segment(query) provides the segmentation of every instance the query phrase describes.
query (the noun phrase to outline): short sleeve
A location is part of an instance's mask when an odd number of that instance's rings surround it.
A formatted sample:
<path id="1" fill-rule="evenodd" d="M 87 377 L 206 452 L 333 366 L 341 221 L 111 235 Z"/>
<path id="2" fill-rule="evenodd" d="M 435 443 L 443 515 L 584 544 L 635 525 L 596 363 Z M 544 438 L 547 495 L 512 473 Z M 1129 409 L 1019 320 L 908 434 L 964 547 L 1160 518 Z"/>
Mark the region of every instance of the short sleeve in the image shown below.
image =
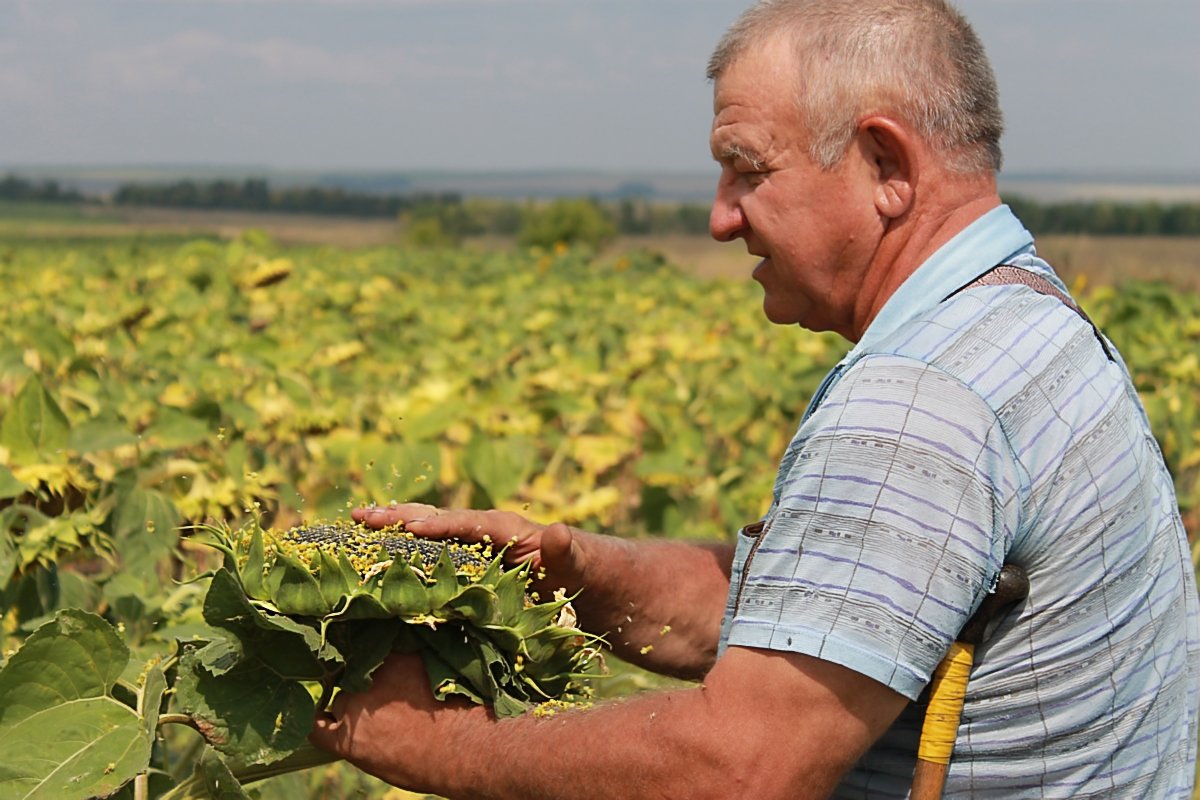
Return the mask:
<path id="1" fill-rule="evenodd" d="M 879 681 L 912 700 L 920 694 L 950 643 L 995 581 L 1019 522 L 1019 468 L 995 414 L 976 393 L 952 376 L 917 360 L 889 355 L 864 356 L 850 368 L 797 433 L 797 456 L 780 480 L 778 497 L 763 531 L 741 566 L 728 644 L 797 652 L 838 663 Z"/>

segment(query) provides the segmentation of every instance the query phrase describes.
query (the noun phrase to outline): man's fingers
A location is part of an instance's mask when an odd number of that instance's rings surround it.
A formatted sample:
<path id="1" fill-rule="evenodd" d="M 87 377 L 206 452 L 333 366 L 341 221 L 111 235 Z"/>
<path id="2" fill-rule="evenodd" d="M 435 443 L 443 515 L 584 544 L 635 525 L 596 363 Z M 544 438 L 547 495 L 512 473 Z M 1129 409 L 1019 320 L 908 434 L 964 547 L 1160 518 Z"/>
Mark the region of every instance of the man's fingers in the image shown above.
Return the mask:
<path id="1" fill-rule="evenodd" d="M 382 528 L 401 523 L 407 524 L 412 521 L 437 514 L 440 510 L 432 505 L 417 503 L 407 503 L 385 506 L 371 506 L 353 509 L 350 514 L 352 519 L 371 528 Z"/>
<path id="2" fill-rule="evenodd" d="M 509 564 L 531 561 L 536 569 L 542 562 L 541 535 L 545 527 L 514 512 L 495 510 L 447 510 L 424 504 L 408 503 L 381 507 L 371 506 L 352 510 L 352 519 L 369 527 L 377 529 L 403 523 L 408 531 L 424 538 L 435 539 L 454 538 L 467 542 L 480 542 L 486 538 L 496 549 L 507 547 L 505 559 Z M 559 556 L 558 561 L 567 566 L 566 558 L 577 549 L 572 547 L 570 530 L 560 523 Z"/>
<path id="3" fill-rule="evenodd" d="M 528 537 L 542 530 L 540 526 L 513 512 L 489 510 L 447 510 L 408 523 L 406 527 L 414 533 L 424 537 L 435 538 L 453 537 L 469 542 L 481 541 L 486 535 L 496 546 L 503 546 L 514 538 Z"/>
<path id="4" fill-rule="evenodd" d="M 352 509 L 351 518 L 371 528 L 381 528 L 401 523 L 412 532 L 426 538 L 456 538 L 470 542 L 479 541 L 485 536 L 500 547 L 515 538 L 526 538 L 541 531 L 541 526 L 514 512 L 491 510 L 448 510 L 425 504 L 409 503 L 378 507 L 374 506 Z"/>

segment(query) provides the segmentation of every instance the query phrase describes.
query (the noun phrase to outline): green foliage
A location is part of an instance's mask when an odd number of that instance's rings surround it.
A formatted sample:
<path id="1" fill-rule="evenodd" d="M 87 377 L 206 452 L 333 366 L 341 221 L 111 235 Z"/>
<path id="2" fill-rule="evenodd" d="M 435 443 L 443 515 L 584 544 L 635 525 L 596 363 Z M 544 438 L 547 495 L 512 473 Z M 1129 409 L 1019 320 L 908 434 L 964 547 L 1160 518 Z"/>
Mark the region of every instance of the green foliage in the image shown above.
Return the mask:
<path id="1" fill-rule="evenodd" d="M 453 193 L 434 194 L 426 193 L 387 195 L 374 192 L 359 192 L 324 186 L 300 186 L 274 189 L 263 178 L 247 178 L 243 180 L 220 179 L 209 181 L 182 180 L 164 183 L 123 183 L 113 192 L 113 204 L 129 205 L 213 209 L 231 209 L 365 217 L 394 217 L 401 212 L 462 206 L 461 196 Z"/>
<path id="2" fill-rule="evenodd" d="M 408 225 L 406 236 L 410 243 L 428 246 L 446 246 L 460 243 L 464 237 L 485 233 L 487 229 L 486 222 L 480 216 L 480 209 L 477 203 L 466 204 L 458 202 L 427 203 L 416 204 L 411 210 L 401 215 L 400 219 L 402 223 L 407 219 Z M 423 231 L 425 236 L 431 238 L 436 234 L 437 241 L 414 241 L 414 237 L 420 238 Z"/>
<path id="3" fill-rule="evenodd" d="M 499 666 L 521 635 L 532 653 L 557 646 L 554 639 L 503 621 L 517 605 L 516 581 L 478 589 L 446 581 L 437 593 L 411 569 L 387 569 L 368 590 L 359 568 L 327 553 L 311 560 L 239 542 L 230 565 L 186 532 L 203 523 L 234 530 L 344 517 L 350 503 L 417 500 L 451 506 L 488 504 L 620 534 L 722 538 L 764 510 L 778 458 L 813 389 L 847 347 L 834 337 L 774 329 L 760 317 L 761 292 L 753 283 L 694 281 L 644 255 L 598 260 L 587 247 L 479 255 L 461 251 L 284 249 L 257 235 L 230 241 L 14 245 L 0 264 L 8 301 L 0 307 L 0 644 L 6 652 L 77 623 L 63 608 L 100 613 L 130 651 L 119 679 L 80 698 L 80 707 L 103 708 L 125 733 L 179 729 L 159 720 L 156 698 L 170 685 L 164 719 L 178 723 L 185 700 L 225 749 L 154 748 L 153 791 L 232 791 L 224 773 L 265 776 L 284 765 L 320 763 L 320 755 L 292 748 L 326 684 L 361 687 L 391 644 L 424 649 L 436 686 L 488 701 L 530 703 L 537 693 L 493 686 L 481 670 L 517 686 L 516 672 Z M 1200 531 L 1200 326 L 1200 296 L 1142 282 L 1084 293 L 1082 304 L 1116 342 L 1129 364 L 1172 473 L 1189 532 Z M 360 778 L 331 766 L 309 776 L 276 778 L 279 795 L 356 792 Z M 465 650 L 434 641 L 422 613 L 444 628 L 481 624 L 489 633 Z M 408 618 L 403 638 L 378 610 Z M 646 685 L 634 673 L 610 681 L 612 688 Z"/>
<path id="4" fill-rule="evenodd" d="M 88 568 L 102 582 L 122 564 L 141 579 L 145 598 L 178 546 L 177 526 L 211 519 L 240 524 L 249 510 L 286 522 L 343 515 L 347 502 L 413 500 L 460 506 L 490 502 L 543 518 L 640 534 L 722 536 L 763 511 L 777 458 L 815 383 L 846 349 L 835 337 L 772 330 L 760 317 L 760 291 L 754 284 L 693 281 L 641 255 L 598 261 L 579 248 L 523 256 L 503 253 L 283 250 L 264 240 L 220 244 L 18 248 L 0 271 L 12 301 L 0 308 L 0 322 L 8 333 L 0 352 L 0 570 L 24 570 L 80 548 L 103 555 Z M 1196 347 L 1196 294 L 1174 293 L 1168 309 L 1136 285 L 1082 299 L 1128 356 L 1175 476 L 1182 507 L 1196 509 L 1195 432 L 1187 427 L 1187 410 L 1198 406 L 1186 367 Z"/>
<path id="5" fill-rule="evenodd" d="M 1165 205 L 1152 201 L 1137 203 L 1124 203 L 1105 200 L 1097 201 L 1081 201 L 1046 204 L 1019 197 L 1005 197 L 1006 201 L 1029 229 L 1038 235 L 1059 234 L 1200 236 L 1200 203 L 1180 203 Z"/>
<path id="6" fill-rule="evenodd" d="M 616 235 L 616 228 L 599 204 L 590 200 L 578 199 L 574 200 L 555 200 L 544 206 L 532 206 L 526 209 L 525 215 L 518 237 L 518 242 L 523 246 L 533 246 L 551 248 L 559 244 L 573 245 L 580 244 L 597 249 Z"/>
<path id="7" fill-rule="evenodd" d="M 56 181 L 50 180 L 37 183 L 9 173 L 0 182 L 0 200 L 30 203 L 80 203 L 85 200 L 78 191 L 63 189 Z"/>
<path id="8" fill-rule="evenodd" d="M 14 462 L 27 464 L 42 463 L 55 459 L 67 444 L 69 424 L 61 409 L 37 378 L 33 377 L 27 381 L 23 389 L 18 393 L 0 425 L 0 444 L 6 448 Z"/>
<path id="9" fill-rule="evenodd" d="M 129 662 L 130 651 L 114 630 L 98 616 L 68 609 L 35 631 L 0 671 L 0 745 L 5 755 L 0 767 L 0 798 L 64 798 L 108 795 L 147 768 L 153 734 L 140 713 L 112 696 L 114 687 Z"/>
<path id="10" fill-rule="evenodd" d="M 405 230 L 405 241 L 412 246 L 420 248 L 429 248 L 450 247 L 457 244 L 460 240 L 446 231 L 438 218 L 434 217 L 422 219 L 416 219 L 408 224 Z"/>
<path id="11" fill-rule="evenodd" d="M 176 549 L 175 525 L 212 519 L 239 522 L 250 508 L 286 520 L 344 515 L 347 501 L 423 500 L 459 506 L 489 500 L 539 516 L 605 527 L 619 522 L 629 533 L 662 532 L 670 519 L 692 520 L 692 535 L 718 535 L 758 512 L 769 490 L 776 439 L 793 424 L 814 382 L 843 350 L 828 337 L 771 336 L 758 314 L 755 286 L 695 283 L 642 255 L 595 263 L 583 250 L 562 250 L 537 256 L 381 250 L 335 256 L 315 250 L 283 251 L 263 242 L 240 241 L 225 245 L 197 241 L 182 247 L 22 248 L 0 274 L 17 302 L 0 307 L 0 320 L 13 337 L 0 348 L 0 414 L 20 416 L 16 395 L 34 375 L 69 423 L 66 443 L 35 463 L 0 453 L 0 489 L 23 490 L 8 531 L 14 542 L 66 511 L 97 514 L 76 518 L 80 541 L 109 537 L 112 547 L 166 554 Z M 643 462 L 654 463 L 654 485 L 643 492 L 637 475 Z M 721 309 L 722 321 L 710 326 L 714 313 L 692 310 L 703 303 Z M 731 371 L 745 371 L 750 380 L 729 382 Z M 150 540 L 134 534 L 152 526 Z"/>
<path id="12" fill-rule="evenodd" d="M 484 491 L 486 504 L 492 506 L 514 497 L 528 478 L 534 466 L 536 451 L 535 444 L 524 437 L 489 438 L 477 433 L 466 446 L 464 462 L 468 476 Z"/>
<path id="13" fill-rule="evenodd" d="M 1085 306 L 1095 321 L 1118 346 L 1150 419 L 1163 456 L 1174 479 L 1177 498 L 1184 515 L 1185 526 L 1195 542 L 1200 543 L 1200 294 L 1179 292 L 1165 283 L 1127 282 L 1116 287 L 1098 287 L 1086 300 Z"/>
<path id="14" fill-rule="evenodd" d="M 241 783 L 213 748 L 205 746 L 189 778 L 164 795 L 163 800 L 189 800 L 193 798 L 204 798 L 204 800 L 249 800 L 250 796 L 243 789 Z"/>
<path id="15" fill-rule="evenodd" d="M 305 744 L 315 716 L 338 690 L 364 691 L 372 674 L 394 649 L 418 652 L 424 660 L 434 694 L 441 700 L 454 695 L 490 705 L 500 717 L 577 702 L 591 696 L 583 681 L 598 663 L 596 642 L 572 626 L 575 619 L 565 596 L 541 603 L 527 596 L 528 566 L 507 569 L 483 547 L 423 542 L 397 528 L 376 532 L 338 522 L 285 532 L 217 529 L 208 532 L 223 561 L 212 573 L 202 604 L 205 626 L 174 640 L 166 666 L 153 656 L 130 682 L 130 649 L 110 624 L 94 614 L 68 608 L 35 630 L 0 670 L 0 743 L 6 755 L 0 770 L 0 798 L 55 798 L 106 795 L 135 779 L 148 785 L 152 775 L 175 798 L 246 797 L 239 785 L 328 762 L 331 758 Z M 152 747 L 162 722 L 185 723 L 201 733 L 204 742 L 188 776 L 170 779 L 168 754 L 152 762 Z"/>
<path id="16" fill-rule="evenodd" d="M 224 670 L 205 662 L 201 654 L 206 648 L 187 647 L 178 665 L 179 676 L 174 685 L 178 705 L 199 727 L 210 744 L 237 766 L 264 765 L 279 761 L 304 744 L 313 722 L 313 700 L 302 684 L 282 678 L 262 663 L 238 664 Z"/>

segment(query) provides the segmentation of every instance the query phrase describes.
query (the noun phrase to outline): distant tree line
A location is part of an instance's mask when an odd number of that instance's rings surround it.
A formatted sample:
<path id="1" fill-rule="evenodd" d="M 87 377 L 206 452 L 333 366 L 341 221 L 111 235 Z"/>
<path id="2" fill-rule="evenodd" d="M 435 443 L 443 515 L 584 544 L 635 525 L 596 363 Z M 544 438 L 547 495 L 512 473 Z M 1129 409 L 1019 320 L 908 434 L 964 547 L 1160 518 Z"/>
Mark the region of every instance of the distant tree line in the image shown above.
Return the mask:
<path id="1" fill-rule="evenodd" d="M 127 205 L 206 209 L 263 211 L 361 217 L 394 217 L 400 213 L 425 205 L 461 205 L 461 196 L 455 193 L 390 195 L 362 192 L 353 192 L 333 187 L 293 187 L 273 190 L 264 178 L 248 178 L 241 181 L 221 179 L 205 182 L 186 180 L 169 183 L 124 183 L 113 193 L 112 202 L 117 205 Z"/>
<path id="2" fill-rule="evenodd" d="M 1153 201 L 1126 203 L 1110 201 L 1066 202 L 1046 204 L 1018 197 L 1006 197 L 1005 200 L 1030 231 L 1036 234 L 1154 235 L 1173 236 L 1200 236 L 1200 203 L 1161 204 Z"/>
<path id="3" fill-rule="evenodd" d="M 618 235 L 707 234 L 709 210 L 707 206 L 629 199 L 610 201 L 594 198 L 563 198 L 547 201 L 517 201 L 487 198 L 471 198 L 457 204 L 423 205 L 399 216 L 409 242 L 424 245 L 449 245 L 468 237 L 483 235 L 515 236 L 521 245 L 549 245 L 559 242 L 600 245 Z"/>
<path id="4" fill-rule="evenodd" d="M 477 198 L 465 199 L 454 193 L 430 194 L 377 194 L 326 187 L 272 189 L 264 178 L 239 181 L 220 180 L 209 182 L 182 181 L 170 184 L 123 184 L 112 197 L 117 204 L 280 211 L 367 217 L 398 217 L 433 239 L 443 236 L 453 241 L 484 234 L 518 235 L 537 204 L 527 201 Z M 1034 234 L 1070 234 L 1200 236 L 1200 203 L 1116 202 L 1107 200 L 1043 203 L 1016 196 L 1004 198 Z M 709 206 L 697 203 L 670 203 L 648 197 L 628 197 L 616 200 L 595 198 L 582 201 L 603 212 L 618 235 L 705 234 L 708 228 Z"/>
<path id="5" fill-rule="evenodd" d="M 709 206 L 694 203 L 676 204 L 644 198 L 611 201 L 594 198 L 562 199 L 542 202 L 473 198 L 462 201 L 417 204 L 399 215 L 409 242 L 427 246 L 451 246 L 469 237 L 487 234 L 515 236 L 521 244 L 544 244 L 558 241 L 602 244 L 617 235 L 630 236 L 677 234 L 702 235 L 708 232 Z M 1018 197 L 1004 198 L 1034 235 L 1061 234 L 1200 236 L 1200 203 L 1162 205 L 1156 202 L 1120 203 L 1101 201 L 1043 204 Z"/>
<path id="6" fill-rule="evenodd" d="M 79 203 L 85 202 L 85 198 L 79 191 L 64 189 L 55 180 L 48 180 L 36 183 L 9 173 L 0 182 L 0 200 L 15 202 Z"/>
<path id="7" fill-rule="evenodd" d="M 652 186 L 641 196 L 614 199 L 594 198 L 549 203 L 485 198 L 465 198 L 455 192 L 386 194 L 321 187 L 272 188 L 263 177 L 240 180 L 183 180 L 170 183 L 124 183 L 115 190 L 110 202 L 119 205 L 282 212 L 399 219 L 411 237 L 426 243 L 459 241 L 464 238 L 488 234 L 519 237 L 534 224 L 561 227 L 565 218 L 574 217 L 579 225 L 590 230 L 589 239 L 601 228 L 624 236 L 707 233 L 709 210 L 707 204 L 667 202 L 649 197 Z M 1070 234 L 1200 236 L 1200 203 L 1116 202 L 1109 200 L 1043 203 L 1016 196 L 1004 198 L 1034 234 Z M 52 180 L 37 183 L 11 174 L 0 181 L 0 201 L 82 203 L 89 198 Z M 556 209 L 553 221 L 544 214 L 548 206 Z M 593 217 L 598 214 L 606 219 L 606 225 L 599 225 Z"/>

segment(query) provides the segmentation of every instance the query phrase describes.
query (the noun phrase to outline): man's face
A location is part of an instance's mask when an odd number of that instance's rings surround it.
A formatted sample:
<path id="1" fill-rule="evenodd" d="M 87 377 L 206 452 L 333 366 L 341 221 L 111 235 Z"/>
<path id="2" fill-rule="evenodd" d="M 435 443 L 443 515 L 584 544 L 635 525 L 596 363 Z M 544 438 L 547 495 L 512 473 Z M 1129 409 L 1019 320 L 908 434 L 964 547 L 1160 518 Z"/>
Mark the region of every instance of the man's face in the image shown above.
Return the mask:
<path id="1" fill-rule="evenodd" d="M 821 170 L 808 155 L 808 135 L 794 100 L 797 77 L 790 44 L 781 36 L 759 49 L 741 54 L 721 75 L 714 88 L 714 118 L 709 145 L 722 170 L 710 219 L 710 234 L 719 241 L 743 240 L 749 253 L 763 258 L 752 274 L 764 289 L 764 313 L 772 322 L 846 333 L 851 330 L 855 297 L 884 227 L 874 208 L 872 168 L 854 143 L 840 164 L 830 170 Z"/>

